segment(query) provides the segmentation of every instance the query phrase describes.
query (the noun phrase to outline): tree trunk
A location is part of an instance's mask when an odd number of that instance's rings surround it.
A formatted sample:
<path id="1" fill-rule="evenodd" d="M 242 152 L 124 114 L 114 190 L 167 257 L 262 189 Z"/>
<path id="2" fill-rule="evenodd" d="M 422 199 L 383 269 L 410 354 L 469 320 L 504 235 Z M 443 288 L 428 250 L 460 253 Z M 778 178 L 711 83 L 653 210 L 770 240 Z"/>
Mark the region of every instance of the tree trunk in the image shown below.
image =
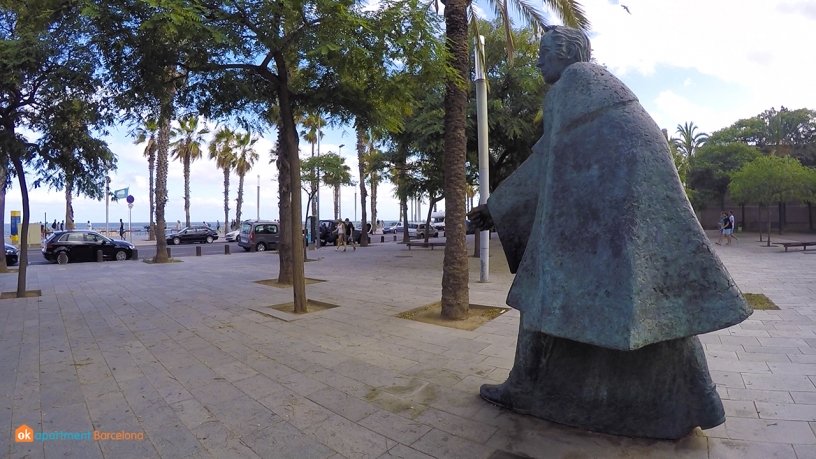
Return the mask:
<path id="1" fill-rule="evenodd" d="M 288 73 L 286 62 L 281 54 L 276 54 L 275 59 L 278 68 L 281 85 L 278 91 L 278 98 L 281 122 L 279 127 L 281 153 L 287 157 L 289 166 L 290 204 L 291 242 L 293 277 L 293 300 L 295 313 L 307 313 L 307 301 L 305 289 L 304 254 L 304 244 L 302 230 L 301 207 L 301 196 L 299 184 L 301 179 L 301 174 L 299 161 L 298 138 L 290 92 L 286 82 Z"/>
<path id="2" fill-rule="evenodd" d="M 475 247 L 474 250 L 472 257 L 476 258 L 480 258 L 480 246 L 481 244 L 479 231 L 475 231 L 474 234 Z"/>
<path id="3" fill-rule="evenodd" d="M 66 181 L 64 193 L 65 192 L 66 207 L 65 210 L 65 230 L 73 230 L 75 225 L 74 226 L 72 207 L 72 195 L 73 187 L 71 182 L 70 181 Z"/>
<path id="4" fill-rule="evenodd" d="M 30 219 L 29 212 L 29 199 L 24 169 L 20 158 L 15 156 L 12 160 L 16 171 L 21 191 L 22 199 L 22 230 L 20 236 L 20 247 L 18 277 L 16 293 L 16 298 L 24 298 L 26 293 L 27 263 L 28 265 L 28 228 Z"/>
<path id="5" fill-rule="evenodd" d="M 339 219 L 340 218 L 339 211 L 340 190 L 340 186 L 336 185 L 333 190 L 334 196 L 334 219 L 335 221 Z"/>
<path id="6" fill-rule="evenodd" d="M 366 207 L 367 191 L 365 185 L 365 146 L 365 128 L 358 122 L 357 131 L 357 145 L 359 179 L 361 211 L 361 231 L 360 246 L 365 248 L 368 244 L 369 236 L 367 226 L 367 211 Z"/>
<path id="7" fill-rule="evenodd" d="M 170 261 L 167 255 L 167 245 L 165 231 L 166 226 L 165 213 L 165 208 L 168 196 L 167 195 L 168 158 L 170 138 L 171 123 L 170 119 L 163 119 L 161 123 L 157 138 L 156 179 L 155 190 L 156 200 L 155 204 L 156 222 L 156 254 L 154 258 L 154 263 L 166 263 Z"/>
<path id="8" fill-rule="evenodd" d="M 239 174 L 239 186 L 237 191 L 236 206 L 236 219 L 239 223 L 241 220 L 242 213 L 243 195 L 243 190 L 245 174 Z"/>
<path id="9" fill-rule="evenodd" d="M 746 232 L 747 232 L 748 228 L 747 222 L 745 216 L 745 204 L 741 204 L 741 222 L 742 230 Z"/>
<path id="10" fill-rule="evenodd" d="M 457 75 L 448 77 L 446 86 L 444 128 L 445 167 L 444 196 L 451 205 L 446 206 L 446 241 L 443 267 L 441 308 L 443 318 L 460 320 L 467 317 L 469 306 L 469 280 L 466 242 L 464 205 L 466 193 L 465 161 L 466 157 L 466 140 L 465 131 L 467 96 L 467 85 L 469 74 L 467 0 L 448 0 L 445 9 L 446 33 L 446 43 L 450 54 L 449 60 Z"/>
<path id="11" fill-rule="evenodd" d="M 0 243 L 5 248 L 5 204 L 6 192 L 7 170 L 5 166 L 6 162 L 4 159 L 3 164 L 0 164 L 0 230 Z M 0 258 L 0 273 L 5 273 L 9 272 L 5 255 Z"/>
<path id="12" fill-rule="evenodd" d="M 808 201 L 807 203 L 808 209 L 808 214 L 809 228 L 812 232 L 814 229 L 814 222 L 812 208 L 812 202 Z"/>
<path id="13" fill-rule="evenodd" d="M 318 178 L 310 183 L 311 188 L 310 192 L 312 196 L 316 196 L 316 191 L 318 187 L 319 173 L 319 168 L 316 174 Z M 311 215 L 317 218 L 318 214 L 317 204 L 318 204 L 316 199 L 311 199 Z M 314 157 L 315 155 L 315 142 L 311 142 L 311 156 Z M 319 221 L 317 225 L 319 228 Z M 317 134 L 319 136 L 319 130 Z M 317 245 L 319 246 L 319 240 Z"/>
<path id="14" fill-rule="evenodd" d="M 376 208 L 377 204 L 377 194 L 378 182 L 379 178 L 376 172 L 372 172 L 370 180 L 371 190 L 371 222 L 378 222 L 378 217 Z M 375 227 L 375 232 L 377 229 Z"/>
<path id="15" fill-rule="evenodd" d="M 279 200 L 280 234 L 278 250 L 279 254 L 279 272 L 278 283 L 292 285 L 294 279 L 291 227 L 291 201 L 290 174 L 289 159 L 283 149 L 283 142 L 281 128 L 278 131 L 278 140 L 279 150 L 277 162 L 278 168 Z"/>
<path id="16" fill-rule="evenodd" d="M 231 228 L 229 228 L 229 192 L 230 170 L 229 168 L 225 168 L 223 172 L 224 172 L 224 208 L 225 215 L 224 222 L 225 234 L 231 231 Z"/>
<path id="17" fill-rule="evenodd" d="M 757 214 L 758 226 L 759 232 L 760 242 L 763 242 L 763 232 L 762 234 L 763 227 L 761 219 L 761 216 L 762 204 L 758 205 Z"/>
<path id="18" fill-rule="evenodd" d="M 149 202 L 150 210 L 149 221 L 148 240 L 152 241 L 156 239 L 155 216 L 155 203 L 154 184 L 155 180 L 154 178 L 156 158 L 156 146 L 153 138 L 150 139 L 151 144 L 148 155 L 149 171 Z"/>
<path id="19" fill-rule="evenodd" d="M 767 226 L 768 232 L 767 243 L 767 247 L 770 247 L 771 243 L 771 221 L 770 206 L 769 204 L 767 208 L 768 224 L 768 228 Z"/>
<path id="20" fill-rule="evenodd" d="M 186 222 L 186 226 L 189 227 L 191 226 L 190 215 L 190 159 L 189 152 L 184 153 L 183 163 L 184 185 L 184 205 Z"/>

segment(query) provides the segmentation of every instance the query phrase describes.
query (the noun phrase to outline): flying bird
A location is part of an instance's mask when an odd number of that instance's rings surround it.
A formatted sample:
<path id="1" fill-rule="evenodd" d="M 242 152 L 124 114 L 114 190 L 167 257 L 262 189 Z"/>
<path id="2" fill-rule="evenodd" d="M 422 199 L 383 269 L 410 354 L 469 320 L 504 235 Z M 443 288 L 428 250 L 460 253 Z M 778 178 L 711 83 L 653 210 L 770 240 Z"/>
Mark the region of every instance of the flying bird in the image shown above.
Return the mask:
<path id="1" fill-rule="evenodd" d="M 621 5 L 624 10 L 631 15 L 631 12 L 629 10 L 627 6 L 623 5 Z"/>

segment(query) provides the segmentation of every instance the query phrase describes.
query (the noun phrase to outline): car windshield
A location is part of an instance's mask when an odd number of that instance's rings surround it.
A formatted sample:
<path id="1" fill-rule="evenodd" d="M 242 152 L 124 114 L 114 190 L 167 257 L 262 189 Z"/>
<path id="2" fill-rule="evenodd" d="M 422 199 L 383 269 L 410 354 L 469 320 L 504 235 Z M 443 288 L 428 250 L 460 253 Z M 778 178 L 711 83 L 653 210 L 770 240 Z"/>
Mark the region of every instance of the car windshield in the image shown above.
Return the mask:
<path id="1" fill-rule="evenodd" d="M 249 234 L 252 228 L 252 224 L 247 222 L 246 222 L 242 224 L 241 229 L 241 233 L 245 234 Z"/>

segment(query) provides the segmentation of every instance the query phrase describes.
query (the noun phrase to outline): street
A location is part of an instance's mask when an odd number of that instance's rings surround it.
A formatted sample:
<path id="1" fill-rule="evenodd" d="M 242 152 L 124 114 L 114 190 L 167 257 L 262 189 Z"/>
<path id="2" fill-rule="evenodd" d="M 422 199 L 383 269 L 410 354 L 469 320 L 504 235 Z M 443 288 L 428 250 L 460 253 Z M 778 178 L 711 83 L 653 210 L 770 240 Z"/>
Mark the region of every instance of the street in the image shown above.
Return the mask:
<path id="1" fill-rule="evenodd" d="M 224 255 L 224 245 L 230 244 L 231 254 L 244 254 L 246 252 L 234 242 L 228 243 L 224 241 L 216 241 L 211 244 L 195 244 L 167 245 L 171 250 L 171 254 L 173 258 L 177 258 L 195 256 L 196 252 L 196 247 L 202 247 L 202 255 Z M 29 265 L 46 264 L 50 263 L 42 257 L 41 249 L 28 249 L 28 255 Z M 156 246 L 152 244 L 150 245 L 137 245 L 138 255 L 139 259 L 151 258 L 155 256 L 156 250 Z"/>

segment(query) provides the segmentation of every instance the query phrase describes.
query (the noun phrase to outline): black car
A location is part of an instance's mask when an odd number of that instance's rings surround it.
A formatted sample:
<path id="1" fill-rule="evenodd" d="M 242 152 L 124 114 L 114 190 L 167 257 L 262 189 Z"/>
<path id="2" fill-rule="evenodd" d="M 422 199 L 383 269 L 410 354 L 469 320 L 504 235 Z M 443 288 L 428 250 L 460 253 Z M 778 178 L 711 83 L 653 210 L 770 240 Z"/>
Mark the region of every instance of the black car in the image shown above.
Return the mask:
<path id="1" fill-rule="evenodd" d="M 57 261 L 63 254 L 69 262 L 96 261 L 96 252 L 101 249 L 104 259 L 122 261 L 132 258 L 132 252 L 134 245 L 125 241 L 110 239 L 98 233 L 91 231 L 71 230 L 73 231 L 56 231 L 46 241 L 42 253 L 44 258 L 49 261 Z"/>
<path id="2" fill-rule="evenodd" d="M 337 245 L 337 234 L 333 232 L 337 229 L 337 222 L 333 220 L 320 220 L 320 224 L 319 231 L 321 246 L 332 245 Z M 361 239 L 361 233 L 359 229 L 353 227 L 352 234 L 355 243 L 359 244 Z M 368 224 L 368 228 L 370 229 L 372 225 Z"/>
<path id="3" fill-rule="evenodd" d="M 190 226 L 182 229 L 177 232 L 171 234 L 166 237 L 167 243 L 171 243 L 177 245 L 183 243 L 191 243 L 195 242 L 204 243 L 212 243 L 213 241 L 218 239 L 218 234 L 214 229 L 203 226 Z"/>
<path id="4" fill-rule="evenodd" d="M 18 262 L 19 258 L 19 250 L 15 247 L 9 244 L 5 244 L 5 250 L 7 266 L 13 266 Z"/>

